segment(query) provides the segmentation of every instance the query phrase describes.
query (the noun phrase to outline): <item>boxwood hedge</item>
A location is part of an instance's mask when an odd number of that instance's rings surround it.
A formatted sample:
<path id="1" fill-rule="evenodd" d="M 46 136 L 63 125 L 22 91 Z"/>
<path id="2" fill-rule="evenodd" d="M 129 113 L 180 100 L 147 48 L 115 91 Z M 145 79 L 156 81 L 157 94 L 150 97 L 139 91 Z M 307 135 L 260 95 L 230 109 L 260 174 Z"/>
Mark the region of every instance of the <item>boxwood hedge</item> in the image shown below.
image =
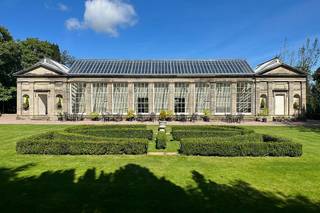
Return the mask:
<path id="1" fill-rule="evenodd" d="M 181 141 L 180 154 L 191 155 L 214 156 L 285 156 L 296 157 L 302 155 L 302 145 L 297 143 L 289 142 L 279 142 L 281 143 L 273 142 L 249 142 L 245 143 L 241 142 L 223 142 L 219 141 L 213 142 L 200 141 L 197 139 L 183 139 Z"/>
<path id="2" fill-rule="evenodd" d="M 217 130 L 207 131 L 186 131 L 180 130 L 178 131 L 172 131 L 172 136 L 174 140 L 180 140 L 184 138 L 193 138 L 212 137 L 220 137 L 231 136 L 240 135 L 244 133 L 237 131 L 221 131 Z"/>
<path id="3" fill-rule="evenodd" d="M 165 132 L 159 132 L 157 136 L 156 137 L 156 149 L 165 149 L 167 147 L 168 137 Z"/>
<path id="4" fill-rule="evenodd" d="M 81 135 L 76 135 L 53 132 L 46 133 L 36 136 L 23 139 L 17 142 L 16 147 L 16 152 L 22 154 L 45 154 L 60 155 L 64 154 L 77 155 L 95 155 L 118 154 L 143 154 L 147 153 L 148 143 L 148 139 L 137 139 L 115 138 L 107 138 L 92 137 Z"/>
<path id="5" fill-rule="evenodd" d="M 263 142 L 263 135 L 255 133 L 249 133 L 251 134 L 241 135 L 234 135 L 226 137 L 224 136 L 206 137 L 200 138 L 196 138 L 196 141 L 199 142 L 231 142 L 229 143 L 236 142 L 243 142 L 241 143 L 248 142 Z M 195 140 L 192 138 L 185 138 L 185 140 Z"/>
<path id="6" fill-rule="evenodd" d="M 86 135 L 101 137 L 110 138 L 143 138 L 151 140 L 153 139 L 153 132 L 152 130 L 142 129 L 99 129 L 91 128 L 93 129 L 87 128 L 74 128 L 70 129 L 65 130 L 70 133 L 74 133 Z"/>

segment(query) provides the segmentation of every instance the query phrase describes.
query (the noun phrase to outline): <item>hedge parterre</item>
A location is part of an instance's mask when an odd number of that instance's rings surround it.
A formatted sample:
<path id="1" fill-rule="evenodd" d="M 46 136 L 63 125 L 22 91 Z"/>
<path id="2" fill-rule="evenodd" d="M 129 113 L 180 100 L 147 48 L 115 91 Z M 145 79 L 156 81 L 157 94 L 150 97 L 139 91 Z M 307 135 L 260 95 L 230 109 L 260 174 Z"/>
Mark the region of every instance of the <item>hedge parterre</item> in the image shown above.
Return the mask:
<path id="1" fill-rule="evenodd" d="M 76 155 L 95 155 L 118 154 L 143 154 L 147 153 L 148 143 L 147 139 L 138 138 L 134 139 L 120 138 L 109 138 L 93 137 L 81 135 L 61 133 L 57 132 L 49 132 L 47 133 L 30 137 L 17 142 L 16 149 L 17 153 L 24 154 L 42 154 L 61 155 L 65 154 Z"/>
<path id="2" fill-rule="evenodd" d="M 174 140 L 180 140 L 180 154 L 191 155 L 216 156 L 287 156 L 296 157 L 302 155 L 302 144 L 294 143 L 289 139 L 265 135 L 257 134 L 250 130 L 246 130 L 245 128 L 232 126 L 178 126 L 172 126 L 172 133 Z"/>

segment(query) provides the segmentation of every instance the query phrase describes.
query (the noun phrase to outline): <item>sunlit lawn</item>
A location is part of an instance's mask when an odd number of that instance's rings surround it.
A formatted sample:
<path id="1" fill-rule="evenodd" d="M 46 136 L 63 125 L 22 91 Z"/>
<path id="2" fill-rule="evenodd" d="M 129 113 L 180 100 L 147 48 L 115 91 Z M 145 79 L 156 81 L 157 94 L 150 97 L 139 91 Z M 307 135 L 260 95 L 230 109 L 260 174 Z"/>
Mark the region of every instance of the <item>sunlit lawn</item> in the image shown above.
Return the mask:
<path id="1" fill-rule="evenodd" d="M 92 190 L 92 196 L 98 196 L 91 203 L 89 194 L 87 205 L 90 211 L 97 210 L 97 212 L 106 210 L 100 206 L 99 199 L 105 197 L 101 202 L 116 211 L 118 206 L 112 205 L 123 199 L 123 203 L 126 203 L 125 190 L 129 193 L 135 191 L 139 193 L 130 198 L 127 205 L 136 205 L 144 199 L 143 211 L 150 211 L 154 208 L 158 208 L 157 212 L 167 207 L 174 208 L 181 204 L 179 198 L 183 199 L 200 200 L 199 196 L 193 197 L 186 191 L 191 188 L 201 189 L 203 195 L 208 192 L 209 200 L 214 198 L 214 193 L 210 191 L 210 187 L 214 188 L 218 184 L 225 187 L 232 186 L 232 193 L 228 194 L 219 188 L 219 193 L 224 193 L 225 198 L 211 207 L 212 202 L 207 202 L 205 198 L 198 202 L 200 210 L 204 211 L 215 208 L 220 211 L 233 211 L 228 202 L 236 202 L 234 208 L 244 212 L 257 211 L 262 207 L 262 211 L 274 211 L 273 205 L 285 205 L 280 203 L 255 196 L 262 201 L 245 199 L 255 193 L 261 193 L 270 192 L 273 196 L 285 199 L 296 196 L 302 196 L 314 203 L 320 201 L 320 128 L 292 127 L 270 127 L 264 126 L 249 127 L 260 133 L 266 133 L 290 138 L 294 141 L 303 144 L 303 156 L 299 158 L 279 157 L 239 157 L 229 158 L 225 157 L 169 156 L 64 156 L 17 155 L 15 151 L 15 144 L 17 140 L 27 136 L 51 130 L 67 128 L 63 125 L 0 125 L 0 132 L 1 137 L 0 146 L 0 167 L 2 171 L 0 175 L 0 193 L 3 188 L 10 194 L 9 199 L 0 201 L 0 207 L 18 211 L 24 209 L 26 213 L 30 207 L 40 205 L 36 210 L 54 209 L 58 212 L 62 206 L 52 203 L 65 200 L 71 203 L 78 202 L 79 211 L 86 208 L 80 202 L 81 196 L 77 202 L 71 197 L 80 192 L 76 191 L 57 190 L 54 185 L 64 183 L 59 177 L 48 179 L 47 184 L 51 184 L 47 191 L 49 197 L 42 198 L 41 194 L 47 194 L 40 189 L 30 192 L 32 196 L 28 197 L 28 180 L 36 186 L 41 182 L 38 176 L 48 171 L 55 172 L 59 170 L 58 174 L 62 174 L 66 170 L 75 172 L 76 179 L 71 174 L 71 182 L 77 182 L 77 178 L 81 177 L 82 182 L 87 176 L 83 174 L 95 168 L 96 178 L 91 174 L 91 178 L 96 179 L 102 170 L 105 175 L 116 171 L 116 177 L 123 177 L 121 184 L 111 187 L 109 182 L 109 190 L 115 189 L 125 191 L 113 201 L 106 191 L 97 195 L 93 190 L 100 190 L 94 187 L 85 190 Z M 142 184 L 147 186 L 154 185 L 158 197 L 149 197 Z M 250 188 L 238 192 L 235 187 L 236 182 L 240 182 Z M 203 176 L 208 191 L 201 187 L 200 181 L 195 174 L 199 174 Z M 238 200 L 233 193 L 234 189 L 245 201 L 228 201 L 228 197 Z M 165 151 L 173 151 L 177 149 L 179 143 L 175 142 Z M 157 204 L 162 200 L 171 198 L 173 203 L 163 203 L 164 207 Z M 127 207 L 119 206 L 117 210 L 128 211 Z M 153 142 L 148 151 L 156 151 Z M 15 196 L 22 200 L 15 204 Z M 19 202 L 26 208 L 19 209 Z M 13 170 L 26 165 L 28 166 L 19 170 Z M 131 175 L 124 176 L 125 171 Z M 250 194 L 250 190 L 258 191 Z M 263 206 L 258 207 L 253 202 Z M 45 206 L 40 206 L 43 201 Z M 292 210 L 298 209 L 293 206 Z M 147 127 L 155 129 L 157 127 Z M 143 174 L 148 174 L 145 178 Z M 166 183 L 162 178 L 166 178 Z M 177 196 L 176 204 L 174 201 Z"/>

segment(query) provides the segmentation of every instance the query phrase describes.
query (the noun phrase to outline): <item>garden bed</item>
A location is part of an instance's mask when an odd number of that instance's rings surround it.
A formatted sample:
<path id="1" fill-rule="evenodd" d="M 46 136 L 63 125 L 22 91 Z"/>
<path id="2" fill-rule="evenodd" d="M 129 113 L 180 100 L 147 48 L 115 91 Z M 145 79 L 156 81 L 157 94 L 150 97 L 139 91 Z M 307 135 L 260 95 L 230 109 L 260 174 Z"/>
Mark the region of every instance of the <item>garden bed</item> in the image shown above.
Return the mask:
<path id="1" fill-rule="evenodd" d="M 147 154 L 149 139 L 153 139 L 153 134 L 152 130 L 143 129 L 143 126 L 132 127 L 126 126 L 78 126 L 69 128 L 64 131 L 54 132 L 49 132 L 23 139 L 17 142 L 16 147 L 17 154 L 42 154 L 63 155 L 67 154 L 74 155 L 96 155 L 119 154 Z"/>
<path id="2" fill-rule="evenodd" d="M 246 130 L 245 128 L 228 126 L 201 126 L 203 127 L 195 126 L 184 126 L 184 128 L 178 127 L 172 127 L 172 135 L 175 140 L 180 140 L 180 154 L 191 155 L 216 156 L 285 156 L 296 157 L 302 155 L 302 145 L 294 142 L 286 138 L 281 138 L 268 135 L 264 135 L 255 133 L 251 130 Z"/>

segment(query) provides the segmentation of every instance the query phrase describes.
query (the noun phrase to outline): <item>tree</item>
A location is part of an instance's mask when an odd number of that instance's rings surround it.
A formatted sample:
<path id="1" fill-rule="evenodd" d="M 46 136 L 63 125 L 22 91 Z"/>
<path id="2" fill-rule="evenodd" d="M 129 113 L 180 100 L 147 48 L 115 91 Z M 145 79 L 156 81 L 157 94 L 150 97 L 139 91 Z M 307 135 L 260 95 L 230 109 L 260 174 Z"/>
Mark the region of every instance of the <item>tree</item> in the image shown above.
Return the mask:
<path id="1" fill-rule="evenodd" d="M 289 64 L 303 71 L 307 74 L 307 113 L 310 115 L 316 112 L 320 112 L 320 109 L 314 107 L 319 106 L 319 98 L 317 101 L 315 91 L 316 91 L 313 77 L 315 72 L 316 67 L 319 63 L 320 53 L 320 49 L 319 45 L 318 38 L 315 38 L 312 42 L 308 37 L 306 41 L 299 49 L 295 51 L 289 51 L 287 48 L 285 43 L 284 47 L 279 56 L 284 62 Z"/>
<path id="2" fill-rule="evenodd" d="M 21 62 L 23 68 L 27 68 L 33 65 L 39 61 L 41 59 L 47 57 L 59 62 L 61 61 L 60 52 L 58 45 L 51 43 L 47 41 L 40 41 L 39 39 L 35 38 L 27 38 L 27 39 L 23 41 L 19 41 L 19 42 L 21 46 L 22 55 Z"/>
<path id="3" fill-rule="evenodd" d="M 9 29 L 4 28 L 6 27 L 0 26 L 0 43 L 11 41 L 13 40 L 13 38 L 8 30 Z"/>
<path id="4" fill-rule="evenodd" d="M 286 40 L 285 41 L 284 46 L 280 54 L 279 53 L 279 58 L 286 63 L 292 66 L 296 67 L 305 72 L 308 76 L 308 80 L 312 82 L 312 76 L 319 61 L 320 55 L 320 50 L 318 38 L 314 39 L 312 43 L 308 37 L 303 45 L 295 51 L 289 51 L 287 47 Z"/>
<path id="5" fill-rule="evenodd" d="M 68 51 L 64 50 L 61 54 L 60 59 L 61 57 L 61 63 L 69 67 L 71 67 L 71 66 L 75 60 L 75 57 L 70 55 Z"/>
<path id="6" fill-rule="evenodd" d="M 9 88 L 3 87 L 0 83 L 0 102 L 2 105 L 2 112 L 4 112 L 4 103 L 8 102 L 9 101 L 14 97 L 14 93 L 16 92 L 16 88 L 15 87 L 11 87 Z"/>
<path id="7" fill-rule="evenodd" d="M 16 72 L 22 69 L 21 60 L 22 56 L 21 49 L 19 43 L 18 43 L 14 41 L 7 41 L 9 42 L 0 43 L 0 84 L 1 84 L 6 87 L 10 87 L 15 85 L 16 84 L 15 79 L 13 75 Z"/>

